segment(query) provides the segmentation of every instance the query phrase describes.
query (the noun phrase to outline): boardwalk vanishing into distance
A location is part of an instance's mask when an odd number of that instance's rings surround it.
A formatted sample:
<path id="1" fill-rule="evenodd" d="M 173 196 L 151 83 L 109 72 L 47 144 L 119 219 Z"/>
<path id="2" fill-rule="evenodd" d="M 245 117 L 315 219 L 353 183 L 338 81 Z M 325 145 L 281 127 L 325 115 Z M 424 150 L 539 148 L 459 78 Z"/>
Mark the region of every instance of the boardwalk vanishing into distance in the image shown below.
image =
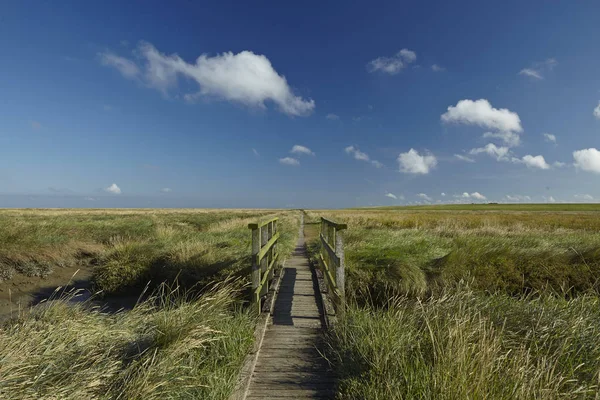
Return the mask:
<path id="1" fill-rule="evenodd" d="M 334 394 L 334 378 L 325 359 L 320 354 L 323 345 L 322 334 L 324 328 L 323 309 L 319 296 L 319 286 L 315 273 L 310 267 L 304 243 L 302 229 L 295 250 L 291 258 L 286 262 L 275 303 L 251 378 L 246 398 L 251 399 L 311 399 L 332 398 Z"/>

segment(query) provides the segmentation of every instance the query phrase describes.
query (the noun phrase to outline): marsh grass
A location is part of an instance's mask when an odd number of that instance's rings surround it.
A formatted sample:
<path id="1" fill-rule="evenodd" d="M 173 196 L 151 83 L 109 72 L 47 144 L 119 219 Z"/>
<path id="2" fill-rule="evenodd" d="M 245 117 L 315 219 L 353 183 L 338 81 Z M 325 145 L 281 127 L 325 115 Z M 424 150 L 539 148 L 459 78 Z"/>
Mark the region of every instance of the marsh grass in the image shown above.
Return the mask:
<path id="1" fill-rule="evenodd" d="M 94 267 L 93 280 L 96 289 L 108 294 L 142 290 L 150 281 L 154 286 L 164 282 L 171 282 L 177 277 L 181 286 L 189 287 L 204 284 L 231 274 L 246 277 L 250 263 L 250 235 L 246 224 L 276 215 L 280 216 L 281 252 L 284 257 L 292 251 L 299 217 L 293 212 L 265 210 L 1 210 L 0 215 L 0 279 L 8 280 L 16 273 L 32 276 L 44 276 L 51 273 L 53 269 L 68 265 L 90 265 Z"/>
<path id="2" fill-rule="evenodd" d="M 328 356 L 339 376 L 338 399 L 598 399 L 600 379 L 600 310 L 598 280 L 600 276 L 600 213 L 586 212 L 558 212 L 535 206 L 482 212 L 467 208 L 398 210 L 367 210 L 308 212 L 307 222 L 314 222 L 322 215 L 349 225 L 345 233 L 347 312 L 327 337 Z M 312 254 L 317 248 L 314 241 L 309 244 Z"/>
<path id="3" fill-rule="evenodd" d="M 108 314 L 86 302 L 74 303 L 68 294 L 38 305 L 14 319 L 7 322 L 0 329 L 0 397 L 4 399 L 192 399 L 226 399 L 233 389 L 239 368 L 253 341 L 254 316 L 239 308 L 240 283 L 225 281 L 206 290 L 200 296 L 177 287 L 171 288 L 163 284 L 147 299 L 130 311 Z"/>
<path id="4" fill-rule="evenodd" d="M 502 294 L 490 296 L 475 292 L 465 285 L 459 290 L 435 296 L 425 301 L 418 301 L 403 297 L 393 299 L 386 309 L 351 306 L 345 317 L 327 337 L 331 347 L 328 353 L 340 376 L 338 397 L 345 399 L 457 399 L 461 398 L 484 399 L 551 399 L 596 398 L 600 381 L 600 311 L 598 297 L 586 295 L 570 300 L 555 297 L 515 298 Z"/>

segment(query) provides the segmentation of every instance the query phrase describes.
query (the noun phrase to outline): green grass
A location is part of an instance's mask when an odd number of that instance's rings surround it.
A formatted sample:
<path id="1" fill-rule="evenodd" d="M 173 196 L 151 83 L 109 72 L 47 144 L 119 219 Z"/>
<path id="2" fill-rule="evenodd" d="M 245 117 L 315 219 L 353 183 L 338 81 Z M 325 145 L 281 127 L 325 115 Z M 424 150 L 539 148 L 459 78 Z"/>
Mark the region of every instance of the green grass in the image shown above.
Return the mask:
<path id="1" fill-rule="evenodd" d="M 98 308 L 95 302 L 78 303 L 68 296 L 36 305 L 0 325 L 0 399 L 227 399 L 233 390 L 241 365 L 254 341 L 255 316 L 246 308 L 249 292 L 251 233 L 246 225 L 279 215 L 278 229 L 281 234 L 278 249 L 282 261 L 290 255 L 295 245 L 300 217 L 297 212 L 266 210 L 1 210 L 0 215 L 0 275 L 10 289 L 10 279 L 17 274 L 44 277 L 62 267 L 84 265 L 93 270 L 93 284 L 103 298 L 100 304 L 117 292 L 138 296 L 148 287 L 155 292 L 131 310 L 111 314 Z"/>
<path id="2" fill-rule="evenodd" d="M 94 266 L 93 279 L 96 289 L 108 293 L 130 292 L 143 289 L 149 281 L 155 286 L 164 281 L 171 282 L 176 278 L 182 286 L 190 286 L 211 281 L 232 274 L 242 277 L 249 275 L 250 255 L 250 234 L 246 224 L 271 216 L 280 215 L 281 249 L 284 256 L 290 253 L 293 248 L 298 221 L 295 213 L 257 210 L 1 210 L 0 218 L 0 279 L 9 280 L 15 273 L 43 277 L 64 266 L 90 265 Z"/>
<path id="3" fill-rule="evenodd" d="M 172 290 L 162 285 L 154 295 L 130 311 L 113 314 L 106 314 L 86 303 L 71 303 L 68 298 L 55 300 L 35 307 L 30 312 L 5 324 L 0 330 L 0 398 L 8 399 L 226 399 L 233 389 L 239 368 L 253 341 L 254 317 L 238 308 L 236 301 L 239 297 L 233 289 L 235 285 L 226 284 L 210 290 L 201 296 L 186 295 L 177 288 Z"/>
<path id="4" fill-rule="evenodd" d="M 342 399 L 479 398 L 491 399 L 572 398 L 598 398 L 600 371 L 599 279 L 600 275 L 600 214 L 585 211 L 529 210 L 495 211 L 424 209 L 415 210 L 399 209 L 308 212 L 307 221 L 316 221 L 320 215 L 349 224 L 345 237 L 347 313 L 328 337 L 328 355 L 340 377 L 338 397 Z"/>
<path id="5" fill-rule="evenodd" d="M 600 211 L 600 203 L 596 204 L 590 203 L 554 203 L 550 204 L 546 203 L 536 204 L 510 204 L 489 203 L 485 204 L 451 204 L 429 205 L 407 206 L 389 206 L 368 208 L 368 210 L 408 210 L 415 211 L 415 210 L 430 211 L 442 210 L 453 211 L 541 211 L 555 212 L 562 211 L 572 211 L 576 212 L 591 211 Z M 360 208 L 356 210 L 367 210 L 364 208 Z"/>

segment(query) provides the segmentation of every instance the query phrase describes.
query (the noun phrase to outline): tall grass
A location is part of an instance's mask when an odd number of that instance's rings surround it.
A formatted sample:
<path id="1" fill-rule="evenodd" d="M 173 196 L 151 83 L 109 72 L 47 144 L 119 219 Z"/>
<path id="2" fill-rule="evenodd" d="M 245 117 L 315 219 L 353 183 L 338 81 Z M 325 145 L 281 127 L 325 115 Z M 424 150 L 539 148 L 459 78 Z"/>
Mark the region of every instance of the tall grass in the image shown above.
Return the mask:
<path id="1" fill-rule="evenodd" d="M 256 210 L 1 210 L 0 215 L 0 280 L 8 280 L 16 273 L 34 276 L 43 276 L 51 273 L 54 269 L 71 265 L 90 265 L 94 267 L 93 280 L 97 289 L 107 293 L 127 292 L 143 289 L 148 282 L 157 285 L 164 281 L 171 282 L 177 277 L 181 285 L 192 286 L 235 274 L 241 277 L 249 276 L 251 236 L 246 224 L 271 216 L 280 215 L 281 252 L 284 257 L 293 249 L 298 222 L 298 216 L 296 212 Z"/>
<path id="2" fill-rule="evenodd" d="M 346 287 L 348 310 L 328 336 L 328 356 L 339 375 L 338 399 L 548 399 L 599 398 L 600 386 L 600 214 L 590 212 L 508 211 L 420 210 L 371 210 L 308 212 L 308 221 L 316 221 L 320 214 L 349 225 L 344 234 L 347 271 Z"/>
<path id="3" fill-rule="evenodd" d="M 338 397 L 345 399 L 549 399 L 597 398 L 600 380 L 600 302 L 596 296 L 583 296 L 570 300 L 553 297 L 542 297 L 517 299 L 501 294 L 493 296 L 478 294 L 467 287 L 420 302 L 403 297 L 392 299 L 386 309 L 351 307 L 329 336 L 330 349 L 329 356 L 340 374 Z"/>
<path id="4" fill-rule="evenodd" d="M 205 292 L 201 297 L 183 293 L 180 288 L 171 289 L 164 285 L 152 296 L 130 311 L 113 314 L 107 314 L 87 303 L 72 303 L 68 297 L 43 303 L 0 327 L 0 397 L 4 399 L 214 399 L 226 399 L 233 389 L 238 370 L 253 341 L 254 316 L 240 310 L 236 302 L 239 291 L 227 282 Z"/>

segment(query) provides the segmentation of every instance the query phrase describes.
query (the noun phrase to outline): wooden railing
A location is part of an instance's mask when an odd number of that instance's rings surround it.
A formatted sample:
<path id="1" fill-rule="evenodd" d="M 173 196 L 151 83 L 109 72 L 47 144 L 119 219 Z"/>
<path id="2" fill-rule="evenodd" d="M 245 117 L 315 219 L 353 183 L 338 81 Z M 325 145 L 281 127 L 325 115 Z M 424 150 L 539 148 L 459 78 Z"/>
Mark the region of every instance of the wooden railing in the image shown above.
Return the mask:
<path id="1" fill-rule="evenodd" d="M 321 230 L 320 234 L 321 250 L 319 256 L 325 279 L 330 297 L 338 314 L 343 313 L 345 302 L 345 267 L 342 230 L 347 228 L 347 224 L 340 224 L 321 217 Z"/>
<path id="2" fill-rule="evenodd" d="M 269 282 L 273 279 L 278 257 L 277 248 L 277 242 L 280 236 L 277 230 L 277 224 L 278 218 L 274 218 L 259 224 L 255 223 L 248 224 L 248 228 L 252 230 L 252 269 L 251 273 L 252 285 L 252 307 L 256 309 L 260 314 L 261 310 L 261 298 L 266 295 L 269 289 Z"/>

